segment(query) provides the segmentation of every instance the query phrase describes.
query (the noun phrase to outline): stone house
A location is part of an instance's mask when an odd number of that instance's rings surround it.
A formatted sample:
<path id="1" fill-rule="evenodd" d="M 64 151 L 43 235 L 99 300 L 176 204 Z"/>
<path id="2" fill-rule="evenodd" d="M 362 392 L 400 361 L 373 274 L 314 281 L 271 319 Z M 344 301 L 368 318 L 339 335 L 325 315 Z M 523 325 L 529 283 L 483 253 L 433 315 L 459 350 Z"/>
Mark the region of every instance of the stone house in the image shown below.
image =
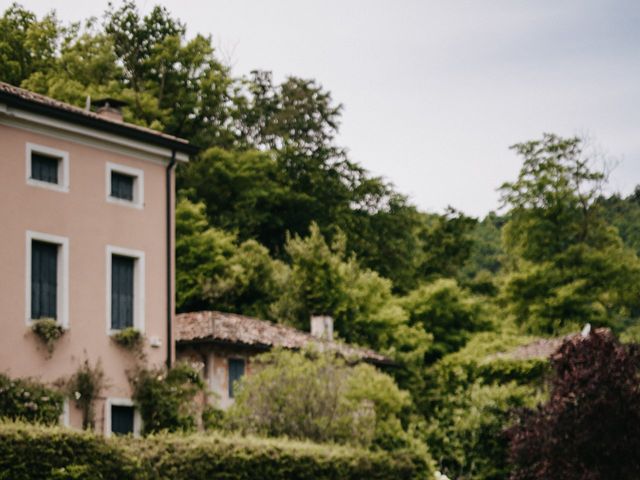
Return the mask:
<path id="1" fill-rule="evenodd" d="M 339 342 L 333 339 L 333 322 L 330 317 L 318 316 L 311 318 L 310 332 L 301 331 L 291 327 L 241 315 L 214 311 L 204 311 L 178 314 L 176 318 L 176 341 L 177 359 L 202 365 L 205 379 L 210 389 L 215 395 L 218 406 L 226 410 L 233 402 L 234 392 L 234 382 L 246 375 L 250 375 L 252 370 L 252 357 L 276 347 L 297 350 L 313 345 L 321 351 L 333 351 L 350 360 L 367 362 L 380 367 L 394 365 L 390 359 L 375 351 Z"/>

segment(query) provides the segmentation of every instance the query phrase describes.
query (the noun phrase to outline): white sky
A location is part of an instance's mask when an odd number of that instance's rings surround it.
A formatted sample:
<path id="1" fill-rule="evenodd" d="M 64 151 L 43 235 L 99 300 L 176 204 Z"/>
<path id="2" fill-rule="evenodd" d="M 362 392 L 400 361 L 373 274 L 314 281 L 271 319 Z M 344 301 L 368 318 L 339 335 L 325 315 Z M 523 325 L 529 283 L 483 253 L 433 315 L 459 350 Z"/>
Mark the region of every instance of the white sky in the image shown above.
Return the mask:
<path id="1" fill-rule="evenodd" d="M 430 0 L 137 0 L 143 14 L 159 2 L 188 25 L 189 33 L 211 34 L 223 57 L 231 60 L 235 74 L 244 74 L 255 68 L 273 71 L 277 79 L 290 75 L 317 79 L 344 107 L 340 143 L 350 150 L 351 157 L 375 174 L 385 176 L 423 210 L 440 211 L 448 205 L 478 216 L 498 207 L 497 186 L 515 177 L 520 162 L 508 148 L 512 143 L 540 137 L 542 132 L 588 135 L 619 164 L 611 176 L 611 189 L 627 194 L 640 182 L 640 3 L 636 0 Z M 76 21 L 103 14 L 107 1 L 59 0 L 55 1 L 23 0 L 23 5 L 41 15 L 54 7 L 63 21 Z M 3 11 L 10 1 L 0 0 Z"/>

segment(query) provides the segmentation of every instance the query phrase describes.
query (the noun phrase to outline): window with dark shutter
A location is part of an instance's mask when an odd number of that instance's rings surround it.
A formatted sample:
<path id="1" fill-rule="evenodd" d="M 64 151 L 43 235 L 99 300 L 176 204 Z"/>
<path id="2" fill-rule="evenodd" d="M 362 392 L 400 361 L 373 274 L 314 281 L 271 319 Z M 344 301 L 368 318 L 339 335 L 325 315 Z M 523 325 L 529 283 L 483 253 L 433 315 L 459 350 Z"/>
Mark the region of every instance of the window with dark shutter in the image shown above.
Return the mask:
<path id="1" fill-rule="evenodd" d="M 134 310 L 134 267 L 135 259 L 129 257 L 117 255 L 112 255 L 111 300 L 111 329 L 118 330 L 133 326 Z"/>
<path id="2" fill-rule="evenodd" d="M 112 197 L 130 201 L 133 201 L 134 197 L 134 185 L 135 177 L 118 172 L 112 170 L 111 175 L 111 190 L 110 194 Z"/>
<path id="3" fill-rule="evenodd" d="M 234 383 L 243 377 L 245 372 L 245 361 L 242 359 L 228 359 L 228 388 L 229 398 L 234 398 Z"/>
<path id="4" fill-rule="evenodd" d="M 37 180 L 50 183 L 57 184 L 59 183 L 58 173 L 59 169 L 60 159 L 58 158 L 45 155 L 35 152 L 31 152 L 31 178 Z"/>
<path id="5" fill-rule="evenodd" d="M 134 408 L 130 406 L 123 406 L 111 405 L 111 431 L 115 434 L 124 435 L 134 433 Z"/>
<path id="6" fill-rule="evenodd" d="M 59 246 L 55 244 L 33 240 L 31 247 L 31 319 L 48 318 L 57 318 L 57 259 Z"/>

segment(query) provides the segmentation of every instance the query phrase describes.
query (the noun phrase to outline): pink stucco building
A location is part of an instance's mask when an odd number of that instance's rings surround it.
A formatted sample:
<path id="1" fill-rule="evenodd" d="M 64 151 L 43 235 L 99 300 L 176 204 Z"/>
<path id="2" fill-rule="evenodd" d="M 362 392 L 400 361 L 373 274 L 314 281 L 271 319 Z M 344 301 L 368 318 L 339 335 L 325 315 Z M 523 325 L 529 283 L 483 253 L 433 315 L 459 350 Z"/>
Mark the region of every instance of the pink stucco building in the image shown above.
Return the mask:
<path id="1" fill-rule="evenodd" d="M 86 359 L 93 365 L 100 360 L 108 384 L 96 405 L 96 428 L 107 433 L 139 428 L 139 421 L 132 407 L 130 388 L 126 373 L 133 365 L 136 357 L 111 340 L 113 333 L 130 326 L 142 331 L 147 362 L 153 366 L 173 361 L 174 269 L 174 165 L 187 159 L 196 150 L 184 140 L 123 122 L 114 102 L 103 102 L 97 112 L 77 108 L 0 82 L 0 269 L 0 371 L 15 377 L 32 377 L 50 383 L 73 374 Z M 33 320 L 52 317 L 66 329 L 51 355 L 31 330 Z M 81 417 L 71 401 L 67 403 L 64 421 L 73 427 L 81 425 Z"/>

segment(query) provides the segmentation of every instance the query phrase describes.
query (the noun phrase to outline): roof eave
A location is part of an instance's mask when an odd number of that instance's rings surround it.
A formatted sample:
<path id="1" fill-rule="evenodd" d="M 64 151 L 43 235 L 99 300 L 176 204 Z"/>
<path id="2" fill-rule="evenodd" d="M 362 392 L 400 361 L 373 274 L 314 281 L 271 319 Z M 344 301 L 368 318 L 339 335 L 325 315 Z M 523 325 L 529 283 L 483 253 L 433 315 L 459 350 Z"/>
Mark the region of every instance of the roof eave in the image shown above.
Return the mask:
<path id="1" fill-rule="evenodd" d="M 190 156 L 198 153 L 200 148 L 194 145 L 157 135 L 130 127 L 126 124 L 119 124 L 110 121 L 83 115 L 69 110 L 60 109 L 53 106 L 29 100 L 4 91 L 0 91 L 0 103 L 5 103 L 9 106 L 64 121 L 92 128 L 168 149 L 172 151 L 180 152 Z"/>

